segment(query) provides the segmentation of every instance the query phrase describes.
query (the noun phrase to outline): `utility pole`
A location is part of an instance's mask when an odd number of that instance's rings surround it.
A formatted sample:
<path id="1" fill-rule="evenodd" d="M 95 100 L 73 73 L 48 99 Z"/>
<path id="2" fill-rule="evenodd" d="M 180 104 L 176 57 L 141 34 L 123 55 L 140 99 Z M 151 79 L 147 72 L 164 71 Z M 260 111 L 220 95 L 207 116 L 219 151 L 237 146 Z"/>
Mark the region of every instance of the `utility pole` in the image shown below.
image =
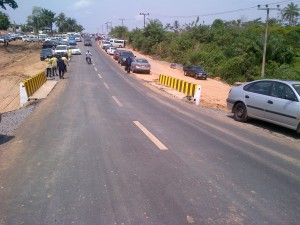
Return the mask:
<path id="1" fill-rule="evenodd" d="M 144 30 L 145 28 L 145 16 L 150 14 L 148 13 L 141 13 L 139 14 L 144 16 Z"/>
<path id="2" fill-rule="evenodd" d="M 107 32 L 108 34 L 108 23 L 110 22 L 107 22 L 105 23 Z"/>
<path id="3" fill-rule="evenodd" d="M 261 5 L 258 5 L 258 10 L 265 10 L 267 11 L 266 24 L 265 32 L 264 43 L 263 55 L 262 66 L 262 70 L 261 75 L 262 79 L 265 75 L 265 71 L 266 57 L 267 44 L 268 30 L 269 15 L 269 11 L 272 10 L 280 10 L 279 5 L 277 5 L 277 8 L 269 8 L 269 6 L 267 5 L 265 5 L 265 8 L 261 8 Z"/>
<path id="4" fill-rule="evenodd" d="M 123 21 L 126 19 L 118 19 L 122 21 L 122 28 L 123 26 Z"/>

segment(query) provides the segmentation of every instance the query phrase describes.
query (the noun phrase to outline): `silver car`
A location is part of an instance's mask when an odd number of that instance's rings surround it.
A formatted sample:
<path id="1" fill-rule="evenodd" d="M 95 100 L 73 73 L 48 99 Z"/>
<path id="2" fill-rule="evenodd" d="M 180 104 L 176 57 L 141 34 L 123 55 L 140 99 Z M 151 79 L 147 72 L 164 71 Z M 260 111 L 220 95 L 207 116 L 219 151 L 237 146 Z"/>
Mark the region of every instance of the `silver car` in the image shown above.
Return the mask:
<path id="1" fill-rule="evenodd" d="M 141 58 L 134 58 L 131 64 L 131 68 L 132 72 L 144 72 L 148 74 L 150 74 L 151 68 L 151 66 L 147 59 Z"/>
<path id="2" fill-rule="evenodd" d="M 244 84 L 236 87 L 233 87 L 229 93 L 227 100 L 227 106 L 233 112 L 235 120 L 244 122 L 249 118 L 254 118 L 262 120 L 295 130 L 300 134 L 300 81 L 288 81 L 272 79 L 263 79 Z"/>

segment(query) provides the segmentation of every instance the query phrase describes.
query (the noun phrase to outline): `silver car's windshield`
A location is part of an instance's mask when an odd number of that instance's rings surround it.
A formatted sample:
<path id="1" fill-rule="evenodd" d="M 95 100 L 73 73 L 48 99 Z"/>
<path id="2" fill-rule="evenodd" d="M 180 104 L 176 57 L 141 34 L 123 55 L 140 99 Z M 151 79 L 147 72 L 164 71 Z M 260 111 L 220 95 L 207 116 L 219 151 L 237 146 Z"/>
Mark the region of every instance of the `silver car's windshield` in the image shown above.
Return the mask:
<path id="1" fill-rule="evenodd" d="M 300 84 L 293 84 L 294 89 L 295 89 L 299 96 L 300 96 Z"/>

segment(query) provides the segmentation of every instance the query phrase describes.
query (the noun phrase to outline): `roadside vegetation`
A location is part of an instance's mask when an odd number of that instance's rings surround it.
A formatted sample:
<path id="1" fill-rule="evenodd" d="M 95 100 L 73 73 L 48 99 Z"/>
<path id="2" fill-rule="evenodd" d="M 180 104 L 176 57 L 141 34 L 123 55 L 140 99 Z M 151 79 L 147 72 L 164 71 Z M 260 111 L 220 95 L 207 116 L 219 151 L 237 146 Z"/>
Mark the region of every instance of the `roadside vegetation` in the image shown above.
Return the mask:
<path id="1" fill-rule="evenodd" d="M 199 17 L 196 21 L 181 26 L 178 21 L 165 26 L 157 19 L 149 20 L 145 29 L 135 29 L 129 32 L 127 28 L 122 26 L 116 27 L 110 33 L 119 38 L 127 39 L 129 44 L 135 49 L 143 53 L 151 55 L 156 58 L 185 65 L 196 65 L 203 66 L 209 73 L 210 77 L 219 77 L 223 80 L 231 84 L 238 81 L 249 81 L 261 78 L 261 70 L 265 29 L 265 24 L 261 18 L 251 21 L 243 21 L 239 20 L 227 21 L 216 19 L 211 26 L 200 24 Z M 272 78 L 296 80 L 300 80 L 300 26 L 298 23 L 299 9 L 296 4 L 292 3 L 282 10 L 282 19 L 278 20 L 273 18 L 269 19 L 269 28 L 267 44 L 266 65 L 265 78 Z"/>

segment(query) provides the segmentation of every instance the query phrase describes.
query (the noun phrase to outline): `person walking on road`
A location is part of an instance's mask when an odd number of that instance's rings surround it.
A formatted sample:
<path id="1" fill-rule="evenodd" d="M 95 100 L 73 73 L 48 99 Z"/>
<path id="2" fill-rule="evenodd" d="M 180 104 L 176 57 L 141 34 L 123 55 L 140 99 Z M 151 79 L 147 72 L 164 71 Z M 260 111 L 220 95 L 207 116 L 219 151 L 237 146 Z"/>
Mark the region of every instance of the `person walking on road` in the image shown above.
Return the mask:
<path id="1" fill-rule="evenodd" d="M 69 66 L 69 65 L 68 61 L 67 56 L 62 56 L 62 60 L 64 61 L 65 65 L 65 72 L 67 72 L 67 66 Z"/>
<path id="2" fill-rule="evenodd" d="M 46 64 L 46 77 L 51 77 L 51 73 L 52 67 L 51 60 L 48 56 L 45 60 Z"/>
<path id="3" fill-rule="evenodd" d="M 54 56 L 51 58 L 52 70 L 52 75 L 54 76 L 58 76 L 57 67 L 57 62 L 58 60 L 56 56 Z"/>
<path id="4" fill-rule="evenodd" d="M 68 61 L 70 62 L 71 61 L 72 51 L 69 47 L 68 52 Z"/>
<path id="5" fill-rule="evenodd" d="M 57 66 L 59 71 L 59 77 L 60 79 L 64 79 L 65 65 L 66 67 L 64 60 L 60 57 L 59 57 L 57 62 Z"/>

